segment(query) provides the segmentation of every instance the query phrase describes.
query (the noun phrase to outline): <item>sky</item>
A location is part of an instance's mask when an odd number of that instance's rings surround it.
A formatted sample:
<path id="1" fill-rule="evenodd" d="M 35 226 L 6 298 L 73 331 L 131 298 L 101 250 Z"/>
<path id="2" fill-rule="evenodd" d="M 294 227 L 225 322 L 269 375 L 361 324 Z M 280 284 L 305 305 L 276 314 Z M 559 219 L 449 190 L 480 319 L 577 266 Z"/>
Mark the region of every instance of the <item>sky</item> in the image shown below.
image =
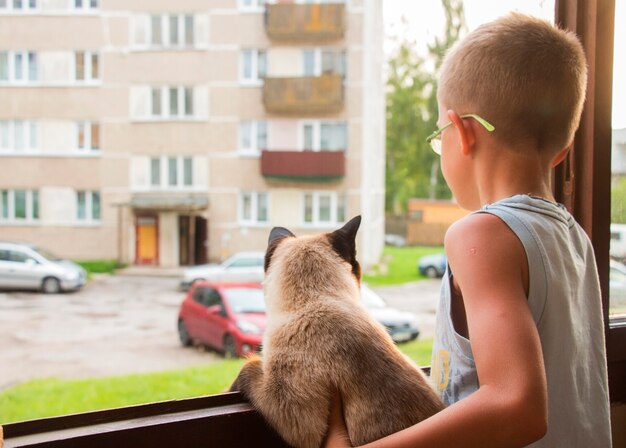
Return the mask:
<path id="1" fill-rule="evenodd" d="M 426 54 L 426 44 L 433 41 L 434 36 L 443 35 L 445 20 L 440 0 L 383 0 L 383 10 L 387 40 L 385 46 L 385 51 L 390 51 L 393 47 L 391 36 L 408 33 L 410 38 L 415 39 L 420 53 Z M 464 0 L 464 6 L 467 26 L 470 31 L 480 24 L 494 19 L 512 10 L 517 10 L 550 20 L 554 19 L 554 0 Z M 619 24 L 626 24 L 626 0 L 616 0 L 616 17 L 613 95 L 613 115 L 612 124 L 615 129 L 626 128 L 626 27 Z M 408 24 L 408 29 L 401 24 L 401 19 L 404 16 Z"/>

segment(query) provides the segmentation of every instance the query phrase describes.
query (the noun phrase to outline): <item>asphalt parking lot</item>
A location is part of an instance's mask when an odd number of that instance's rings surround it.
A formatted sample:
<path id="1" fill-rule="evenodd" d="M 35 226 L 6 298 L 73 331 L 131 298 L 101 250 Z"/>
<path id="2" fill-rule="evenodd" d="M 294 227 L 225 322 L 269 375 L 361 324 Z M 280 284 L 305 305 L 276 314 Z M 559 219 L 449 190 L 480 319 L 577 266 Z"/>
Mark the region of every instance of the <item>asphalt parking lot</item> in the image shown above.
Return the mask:
<path id="1" fill-rule="evenodd" d="M 30 379 L 50 377 L 67 378 L 81 378 L 145 372 L 172 369 L 212 362 L 221 358 L 218 354 L 198 348 L 182 348 L 179 343 L 176 330 L 177 311 L 184 294 L 177 289 L 177 279 L 172 277 L 144 277 L 115 275 L 99 277 L 91 280 L 81 291 L 67 294 L 49 295 L 33 292 L 0 291 L 0 345 L 2 349 L 0 376 L 0 390 Z M 435 307 L 439 288 L 439 280 L 428 280 L 394 287 L 374 288 L 389 304 L 397 308 L 417 313 L 423 338 L 432 337 Z"/>

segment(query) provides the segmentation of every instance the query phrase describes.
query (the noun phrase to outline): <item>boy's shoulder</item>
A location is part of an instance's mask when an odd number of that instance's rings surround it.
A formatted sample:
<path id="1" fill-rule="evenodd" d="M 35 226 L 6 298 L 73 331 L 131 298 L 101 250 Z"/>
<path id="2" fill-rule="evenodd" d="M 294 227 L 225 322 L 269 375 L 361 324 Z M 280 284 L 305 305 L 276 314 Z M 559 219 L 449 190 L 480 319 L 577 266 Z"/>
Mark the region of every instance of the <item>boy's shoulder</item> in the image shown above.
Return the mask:
<path id="1" fill-rule="evenodd" d="M 472 213 L 456 221 L 448 230 L 444 240 L 445 250 L 451 265 L 455 262 L 472 263 L 476 260 L 483 262 L 496 264 L 512 257 L 517 258 L 524 255 L 524 249 L 518 237 L 499 217 L 489 213 Z"/>

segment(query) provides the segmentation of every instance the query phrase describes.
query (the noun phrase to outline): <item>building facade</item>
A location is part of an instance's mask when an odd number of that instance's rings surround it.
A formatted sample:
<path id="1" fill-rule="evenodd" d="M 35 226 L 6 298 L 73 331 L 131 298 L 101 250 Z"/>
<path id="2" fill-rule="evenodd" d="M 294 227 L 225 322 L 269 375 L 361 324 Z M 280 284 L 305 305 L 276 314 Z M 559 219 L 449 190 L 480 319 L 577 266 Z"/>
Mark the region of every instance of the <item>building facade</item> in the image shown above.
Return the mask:
<path id="1" fill-rule="evenodd" d="M 364 266 L 377 262 L 382 250 L 384 227 L 384 94 L 382 78 L 382 0 L 348 0 L 344 2 L 266 2 L 257 0 L 0 0 L 0 239 L 29 241 L 66 257 L 78 259 L 116 259 L 128 263 L 173 267 L 219 260 L 239 250 L 264 250 L 271 226 L 284 226 L 299 234 L 332 230 L 358 213 L 363 217 L 357 253 Z"/>

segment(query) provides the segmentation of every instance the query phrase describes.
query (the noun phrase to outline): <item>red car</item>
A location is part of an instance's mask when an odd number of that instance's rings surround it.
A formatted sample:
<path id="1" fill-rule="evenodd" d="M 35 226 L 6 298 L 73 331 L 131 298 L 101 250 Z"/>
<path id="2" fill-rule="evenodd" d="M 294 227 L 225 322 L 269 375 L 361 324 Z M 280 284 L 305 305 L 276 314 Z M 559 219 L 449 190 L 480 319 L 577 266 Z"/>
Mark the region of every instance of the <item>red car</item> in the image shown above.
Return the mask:
<path id="1" fill-rule="evenodd" d="M 262 286 L 258 283 L 216 283 L 201 281 L 193 284 L 181 305 L 178 320 L 178 332 L 180 340 L 183 346 L 190 346 L 194 341 L 204 344 L 224 353 L 227 357 L 235 357 L 258 351 L 261 347 L 262 337 L 266 324 L 265 304 Z"/>

